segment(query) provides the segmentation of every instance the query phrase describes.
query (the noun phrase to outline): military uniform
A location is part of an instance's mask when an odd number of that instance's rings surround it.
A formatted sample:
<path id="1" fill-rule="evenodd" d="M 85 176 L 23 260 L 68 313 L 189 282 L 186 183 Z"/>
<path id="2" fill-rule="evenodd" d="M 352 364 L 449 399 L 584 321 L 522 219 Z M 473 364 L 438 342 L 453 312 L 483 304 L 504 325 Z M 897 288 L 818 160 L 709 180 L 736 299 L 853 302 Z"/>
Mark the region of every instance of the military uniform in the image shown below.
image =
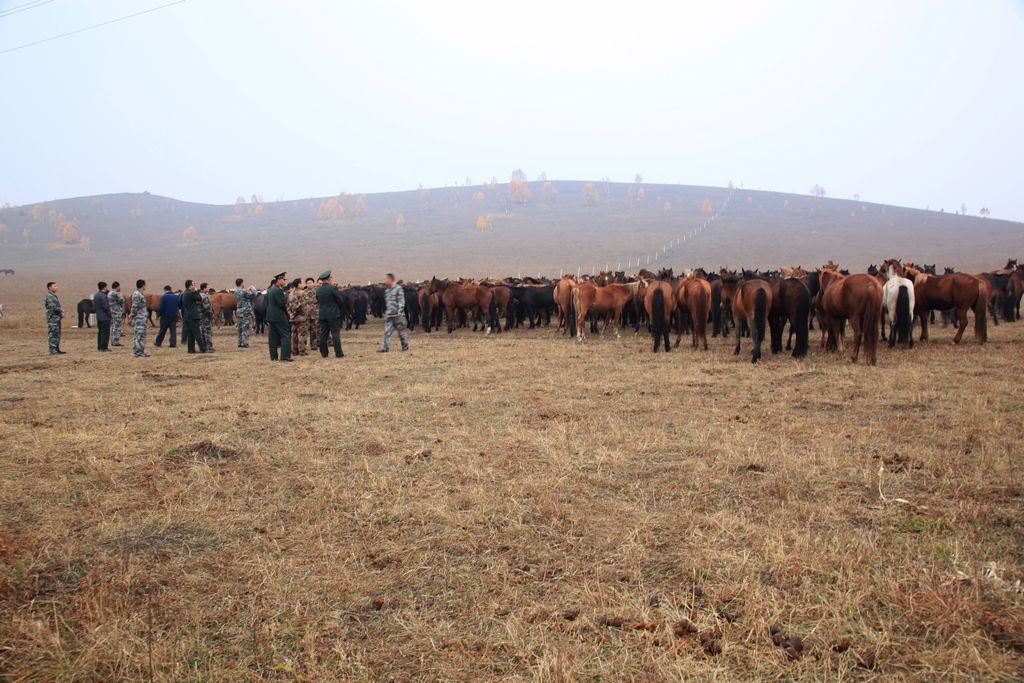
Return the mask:
<path id="1" fill-rule="evenodd" d="M 283 279 L 283 274 L 275 280 L 275 284 L 268 290 L 266 297 L 267 306 L 268 342 L 270 357 L 271 361 L 282 360 L 291 360 L 291 337 L 290 326 L 287 311 L 288 294 L 276 284 L 277 279 Z"/>
<path id="2" fill-rule="evenodd" d="M 208 292 L 199 292 L 202 300 L 201 306 L 200 329 L 202 338 L 208 353 L 214 351 L 212 325 L 213 313 L 212 304 Z"/>
<path id="3" fill-rule="evenodd" d="M 124 296 L 119 291 L 111 290 L 108 295 L 110 310 L 112 319 L 111 324 L 111 346 L 121 346 L 120 339 L 123 333 L 123 325 L 125 302 Z"/>
<path id="4" fill-rule="evenodd" d="M 61 321 L 63 314 L 62 306 L 56 293 L 47 290 L 44 300 L 44 304 L 47 326 L 47 333 L 49 352 L 52 355 L 60 354 L 61 326 Z"/>
<path id="5" fill-rule="evenodd" d="M 148 305 L 145 295 L 142 291 L 136 290 L 132 295 L 130 305 L 130 313 L 133 332 L 133 355 L 136 357 L 146 357 L 145 346 L 149 312 Z"/>
<path id="6" fill-rule="evenodd" d="M 252 327 L 253 307 L 253 303 L 257 295 L 257 291 L 251 287 L 248 289 L 235 289 L 234 294 L 236 301 L 236 320 L 238 343 L 239 348 L 249 348 L 249 338 Z"/>
<path id="7" fill-rule="evenodd" d="M 306 289 L 293 288 L 288 298 L 287 305 L 287 311 L 291 325 L 291 344 L 294 355 L 303 356 L 308 355 L 308 317 L 309 303 Z"/>
<path id="8" fill-rule="evenodd" d="M 403 287 L 396 283 L 386 289 L 385 294 L 385 333 L 383 343 L 379 350 L 383 352 L 389 351 L 391 336 L 397 330 L 400 338 L 402 351 L 408 351 L 408 334 L 404 318 L 405 300 L 405 293 Z"/>
<path id="9" fill-rule="evenodd" d="M 182 318 L 185 338 L 188 348 L 188 353 L 194 353 L 197 342 L 201 353 L 207 352 L 206 343 L 200 328 L 200 323 L 202 315 L 202 298 L 199 292 L 192 289 L 186 289 L 182 295 Z"/>
<path id="10" fill-rule="evenodd" d="M 307 312 L 309 344 L 310 349 L 314 350 L 318 348 L 319 312 L 319 306 L 316 295 L 316 290 L 307 286 L 307 302 L 308 308 Z"/>
<path id="11" fill-rule="evenodd" d="M 326 358 L 328 354 L 327 337 L 331 336 L 336 358 L 344 357 L 341 344 L 340 331 L 341 315 L 344 305 L 344 301 L 340 293 L 335 285 L 326 281 L 331 275 L 330 271 L 325 271 L 319 278 L 325 282 L 316 290 L 316 298 L 318 306 L 319 328 L 319 350 L 322 357 Z"/>

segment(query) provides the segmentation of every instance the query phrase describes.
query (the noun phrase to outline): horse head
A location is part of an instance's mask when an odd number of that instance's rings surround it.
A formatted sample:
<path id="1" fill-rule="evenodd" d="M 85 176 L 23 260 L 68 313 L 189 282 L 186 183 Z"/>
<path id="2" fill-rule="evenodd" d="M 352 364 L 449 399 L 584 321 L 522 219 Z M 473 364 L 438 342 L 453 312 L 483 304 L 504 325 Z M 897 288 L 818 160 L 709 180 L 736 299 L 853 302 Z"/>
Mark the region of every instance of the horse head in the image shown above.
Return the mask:
<path id="1" fill-rule="evenodd" d="M 672 268 L 661 268 L 655 278 L 660 281 L 665 281 L 673 279 L 674 276 Z"/>
<path id="2" fill-rule="evenodd" d="M 924 264 L 923 267 L 923 272 L 932 275 L 936 275 L 936 264 L 930 264 L 932 265 Z"/>
<path id="3" fill-rule="evenodd" d="M 956 269 L 952 267 L 946 266 L 944 269 L 944 274 L 948 275 L 950 274 L 954 274 L 956 273 Z"/>

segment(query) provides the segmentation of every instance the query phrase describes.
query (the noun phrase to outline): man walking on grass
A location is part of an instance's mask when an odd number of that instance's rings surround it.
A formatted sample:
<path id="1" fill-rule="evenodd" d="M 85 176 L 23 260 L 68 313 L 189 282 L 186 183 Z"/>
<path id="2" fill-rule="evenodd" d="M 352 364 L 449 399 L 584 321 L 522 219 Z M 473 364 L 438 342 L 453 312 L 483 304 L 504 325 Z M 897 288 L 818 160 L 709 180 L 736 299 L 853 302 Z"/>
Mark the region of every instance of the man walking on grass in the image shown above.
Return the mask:
<path id="1" fill-rule="evenodd" d="M 178 296 L 174 294 L 170 285 L 164 285 L 164 292 L 159 301 L 158 314 L 160 321 L 159 331 L 154 343 L 154 347 L 160 347 L 163 343 L 165 337 L 169 332 L 169 348 L 175 348 L 177 344 L 177 327 L 179 308 L 179 301 Z"/>
<path id="2" fill-rule="evenodd" d="M 405 296 L 403 288 L 397 283 L 393 273 L 388 273 L 385 278 L 385 332 L 382 346 L 378 350 L 381 354 L 390 351 L 390 341 L 393 333 L 397 330 L 400 338 L 402 351 L 408 351 L 408 335 L 404 318 L 405 308 Z"/>
<path id="3" fill-rule="evenodd" d="M 98 284 L 98 290 L 93 297 L 93 301 L 97 324 L 97 348 L 98 352 L 109 352 L 110 333 L 112 316 L 107 293 L 107 283 L 101 281 Z"/>
<path id="4" fill-rule="evenodd" d="M 57 295 L 58 287 L 57 283 L 51 281 L 47 283 L 47 293 L 44 299 L 44 306 L 46 315 L 48 344 L 50 355 L 61 355 L 66 353 L 60 349 L 61 333 L 61 322 L 64 316 L 63 310 Z"/>

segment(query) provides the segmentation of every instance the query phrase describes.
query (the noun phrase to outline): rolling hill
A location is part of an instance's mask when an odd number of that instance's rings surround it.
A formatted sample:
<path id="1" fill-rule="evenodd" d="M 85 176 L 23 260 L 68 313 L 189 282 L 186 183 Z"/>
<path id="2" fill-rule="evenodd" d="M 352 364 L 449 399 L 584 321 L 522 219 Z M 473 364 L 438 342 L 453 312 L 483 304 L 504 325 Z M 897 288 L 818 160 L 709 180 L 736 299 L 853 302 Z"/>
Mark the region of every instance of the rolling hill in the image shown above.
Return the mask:
<path id="1" fill-rule="evenodd" d="M 651 266 L 776 266 L 780 264 L 816 265 L 831 258 L 856 270 L 890 256 L 970 270 L 990 269 L 1024 253 L 1024 224 L 847 200 L 717 187 L 643 184 L 594 183 L 593 204 L 585 198 L 585 181 L 553 181 L 546 189 L 541 182 L 526 183 L 531 197 L 525 205 L 507 202 L 509 185 L 436 188 L 425 190 L 233 205 L 197 204 L 145 193 L 115 194 L 57 200 L 1 210 L 0 268 L 13 268 L 25 275 L 87 282 L 101 277 L 175 282 L 188 275 L 224 286 L 238 274 L 260 284 L 279 269 L 306 276 L 331 266 L 340 281 L 367 281 L 391 269 L 409 280 L 438 274 L 471 276 L 540 273 L 557 276 L 561 271 L 635 267 L 636 259 L 652 256 Z M 666 254 L 651 255 L 706 222 L 708 206 L 721 213 L 708 227 Z"/>

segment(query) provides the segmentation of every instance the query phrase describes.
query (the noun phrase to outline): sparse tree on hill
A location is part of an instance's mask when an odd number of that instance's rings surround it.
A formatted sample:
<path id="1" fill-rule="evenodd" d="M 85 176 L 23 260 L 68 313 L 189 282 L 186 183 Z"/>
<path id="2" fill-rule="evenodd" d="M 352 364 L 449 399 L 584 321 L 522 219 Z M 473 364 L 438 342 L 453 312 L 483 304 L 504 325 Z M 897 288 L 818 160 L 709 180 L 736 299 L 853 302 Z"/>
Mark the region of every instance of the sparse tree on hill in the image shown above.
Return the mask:
<path id="1" fill-rule="evenodd" d="M 556 203 L 559 197 L 559 193 L 557 189 L 551 181 L 545 181 L 542 188 L 542 195 L 545 202 L 551 204 Z"/>
<path id="2" fill-rule="evenodd" d="M 472 181 L 471 177 L 467 176 L 465 179 L 465 186 L 468 187 L 472 185 Z"/>
<path id="3" fill-rule="evenodd" d="M 419 184 L 418 188 L 420 200 L 424 202 L 427 200 L 429 194 L 429 190 L 422 185 L 424 184 Z"/>
<path id="4" fill-rule="evenodd" d="M 34 205 L 31 210 L 31 214 L 32 220 L 38 223 L 42 222 L 46 216 L 46 212 L 45 208 L 43 204 L 39 203 Z"/>
<path id="5" fill-rule="evenodd" d="M 734 185 L 732 181 L 730 179 L 727 184 L 727 189 L 732 190 L 734 189 Z"/>
<path id="6" fill-rule="evenodd" d="M 672 211 L 672 205 L 670 201 L 666 201 L 663 205 L 663 211 L 667 213 Z"/>
<path id="7" fill-rule="evenodd" d="M 401 212 L 397 215 L 395 223 L 397 227 L 401 227 L 405 225 L 406 221 L 403 212 Z"/>
<path id="8" fill-rule="evenodd" d="M 824 187 L 823 187 L 818 184 L 814 184 L 810 190 L 810 194 L 818 198 L 822 198 L 826 196 L 826 191 Z"/>
<path id="9" fill-rule="evenodd" d="M 511 208 L 510 204 L 509 199 L 504 193 L 498 195 L 500 207 L 505 215 L 509 215 L 511 212 Z"/>
<path id="10" fill-rule="evenodd" d="M 859 193 L 854 193 L 853 195 L 853 199 L 856 201 L 860 201 L 860 197 Z"/>
<path id="11" fill-rule="evenodd" d="M 364 194 L 360 194 L 357 199 L 354 208 L 353 213 L 356 217 L 360 217 L 365 214 L 366 208 L 366 198 Z"/>
<path id="12" fill-rule="evenodd" d="M 546 182 L 548 179 L 547 175 L 545 171 L 543 171 L 537 175 L 537 181 L 542 182 Z"/>
<path id="13" fill-rule="evenodd" d="M 25 227 L 22 231 L 22 238 L 25 243 L 29 242 L 31 232 L 29 228 Z"/>
<path id="14" fill-rule="evenodd" d="M 317 220 L 328 222 L 339 222 L 344 220 L 346 216 L 346 211 L 341 201 L 337 198 L 321 201 L 317 214 Z"/>
<path id="15" fill-rule="evenodd" d="M 638 189 L 636 195 L 636 200 L 638 203 L 643 201 L 646 197 L 646 193 L 645 188 L 641 186 Z"/>
<path id="16" fill-rule="evenodd" d="M 631 184 L 627 191 L 627 205 L 632 211 L 636 202 L 636 186 Z"/>
<path id="17" fill-rule="evenodd" d="M 583 187 L 583 194 L 585 201 L 588 206 L 595 206 L 598 202 L 598 193 L 596 188 L 593 183 L 586 183 Z"/>
<path id="18" fill-rule="evenodd" d="M 491 222 L 489 217 L 483 214 L 479 214 L 475 225 L 477 231 L 484 231 L 490 229 L 491 225 Z"/>
<path id="19" fill-rule="evenodd" d="M 496 189 L 497 185 L 497 180 L 496 176 L 492 176 L 491 180 L 485 185 L 486 189 L 492 190 Z"/>
<path id="20" fill-rule="evenodd" d="M 701 215 L 707 215 L 713 213 L 713 208 L 712 204 L 709 199 L 705 199 L 702 205 L 701 210 Z"/>
<path id="21" fill-rule="evenodd" d="M 183 230 L 182 237 L 183 241 L 187 244 L 192 244 L 195 240 L 197 238 L 198 232 L 194 225 L 189 225 Z"/>
<path id="22" fill-rule="evenodd" d="M 474 200 L 478 202 L 482 202 L 484 200 L 485 196 L 483 192 L 482 191 L 478 191 L 474 193 Z"/>
<path id="23" fill-rule="evenodd" d="M 65 244 L 74 244 L 79 242 L 81 236 L 78 228 L 74 221 L 64 220 L 59 223 L 57 228 L 58 240 Z"/>
<path id="24" fill-rule="evenodd" d="M 524 204 L 528 203 L 531 196 L 530 191 L 526 184 L 525 175 L 520 169 L 513 173 L 509 185 L 509 198 L 513 203 L 520 204 Z"/>
<path id="25" fill-rule="evenodd" d="M 134 217 L 138 217 L 142 215 L 143 213 L 142 209 L 138 207 L 134 207 L 136 208 L 131 209 L 129 213 L 130 213 L 130 216 Z"/>
<path id="26" fill-rule="evenodd" d="M 610 178 L 607 176 L 602 176 L 601 181 L 604 192 L 605 198 L 610 198 Z"/>
<path id="27" fill-rule="evenodd" d="M 244 196 L 240 195 L 236 197 L 235 206 L 235 211 L 236 215 L 243 216 L 246 212 L 246 201 Z"/>
<path id="28" fill-rule="evenodd" d="M 640 173 L 636 173 L 634 182 L 637 184 L 641 184 L 643 181 L 643 177 Z"/>
<path id="29" fill-rule="evenodd" d="M 515 169 L 511 174 L 511 180 L 517 180 L 521 181 L 525 183 L 527 181 L 527 177 L 525 173 L 522 169 Z"/>
<path id="30" fill-rule="evenodd" d="M 986 207 L 982 207 L 979 211 L 979 215 L 986 218 L 990 216 L 990 210 Z"/>

